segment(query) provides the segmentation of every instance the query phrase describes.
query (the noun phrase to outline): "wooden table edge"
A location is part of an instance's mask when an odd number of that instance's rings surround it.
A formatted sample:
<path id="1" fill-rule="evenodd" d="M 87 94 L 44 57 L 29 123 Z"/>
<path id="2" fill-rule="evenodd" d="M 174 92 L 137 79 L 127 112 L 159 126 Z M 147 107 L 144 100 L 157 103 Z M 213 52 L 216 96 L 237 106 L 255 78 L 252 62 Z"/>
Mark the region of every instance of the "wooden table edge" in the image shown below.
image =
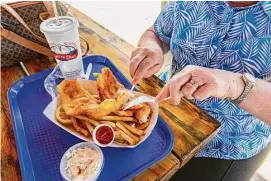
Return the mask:
<path id="1" fill-rule="evenodd" d="M 197 153 L 205 146 L 216 136 L 219 131 L 220 131 L 221 127 L 218 127 L 211 135 L 210 134 L 206 140 L 206 142 L 201 142 L 199 146 L 200 147 L 196 147 L 192 149 L 192 151 L 184 156 L 185 158 L 186 159 L 182 159 L 186 161 L 181 161 L 179 158 L 180 162 L 180 168 L 181 168 L 188 162 L 189 162 L 192 157 L 196 155 L 196 153 Z"/>

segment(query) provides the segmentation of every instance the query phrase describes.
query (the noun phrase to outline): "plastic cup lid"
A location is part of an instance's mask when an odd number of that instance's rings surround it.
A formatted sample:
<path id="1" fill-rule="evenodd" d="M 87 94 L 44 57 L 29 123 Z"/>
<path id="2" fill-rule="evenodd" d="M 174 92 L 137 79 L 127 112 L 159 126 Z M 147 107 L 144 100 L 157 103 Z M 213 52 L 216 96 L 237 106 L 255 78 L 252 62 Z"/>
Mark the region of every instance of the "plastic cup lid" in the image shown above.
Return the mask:
<path id="1" fill-rule="evenodd" d="M 58 17 L 54 17 L 46 20 L 41 23 L 40 28 L 41 32 L 46 33 L 58 33 L 68 31 L 74 28 L 78 27 L 79 24 L 76 18 L 71 17 L 67 16 L 60 16 Z"/>

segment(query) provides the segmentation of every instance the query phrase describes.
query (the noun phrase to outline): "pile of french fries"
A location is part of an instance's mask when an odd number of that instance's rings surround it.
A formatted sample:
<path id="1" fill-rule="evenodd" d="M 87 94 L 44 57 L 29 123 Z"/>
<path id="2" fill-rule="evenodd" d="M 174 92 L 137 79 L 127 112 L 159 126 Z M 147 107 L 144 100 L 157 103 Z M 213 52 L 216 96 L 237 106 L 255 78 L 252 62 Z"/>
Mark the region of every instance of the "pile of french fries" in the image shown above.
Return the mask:
<path id="1" fill-rule="evenodd" d="M 98 119 L 95 119 L 80 115 L 81 116 L 76 116 L 72 117 L 65 114 L 61 104 L 60 104 L 56 111 L 55 117 L 62 125 L 71 126 L 75 129 L 74 130 L 86 137 L 89 138 L 92 136 L 95 127 L 101 124 L 106 124 L 110 126 L 114 129 L 115 133 L 115 138 L 114 142 L 120 145 L 136 145 L 141 139 L 145 134 L 145 129 L 149 126 L 150 122 L 149 118 L 152 117 L 150 113 L 147 122 L 143 123 L 139 123 L 139 120 L 137 120 L 136 115 L 139 110 L 142 109 L 142 105 L 136 106 L 129 110 L 125 111 L 116 111 L 111 114 L 107 116 L 102 117 Z M 94 96 L 97 100 L 99 103 L 99 96 Z"/>

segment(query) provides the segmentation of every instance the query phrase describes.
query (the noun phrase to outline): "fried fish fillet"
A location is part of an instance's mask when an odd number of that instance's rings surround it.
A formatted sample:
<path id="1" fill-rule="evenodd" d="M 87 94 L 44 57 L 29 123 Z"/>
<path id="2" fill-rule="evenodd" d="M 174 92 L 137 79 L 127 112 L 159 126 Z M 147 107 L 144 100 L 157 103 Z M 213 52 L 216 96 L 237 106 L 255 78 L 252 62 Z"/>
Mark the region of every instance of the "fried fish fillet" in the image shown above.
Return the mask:
<path id="1" fill-rule="evenodd" d="M 112 99 L 106 99 L 100 104 L 93 103 L 87 102 L 79 102 L 75 103 L 75 101 L 71 101 L 71 103 L 67 104 L 65 108 L 66 108 L 66 112 L 67 114 L 72 116 L 81 115 L 85 115 L 91 118 L 98 118 L 106 116 L 113 112 L 114 112 L 120 109 L 120 106 L 121 108 L 123 104 L 122 99 L 116 99 L 118 100 Z"/>
<path id="2" fill-rule="evenodd" d="M 115 115 L 129 117 L 133 116 L 133 112 L 131 110 L 128 110 L 124 111 L 115 111 L 113 112 Z"/>
<path id="3" fill-rule="evenodd" d="M 97 86 L 101 100 L 109 99 L 113 97 L 114 97 L 120 88 L 123 88 L 123 85 L 119 84 L 117 80 L 109 68 L 103 68 L 101 74 L 98 75 L 97 82 Z"/>
<path id="4" fill-rule="evenodd" d="M 77 79 L 73 80 L 65 80 L 60 83 L 57 87 L 58 91 L 59 92 L 63 108 L 67 115 L 72 116 L 76 115 L 76 111 L 75 109 L 76 107 L 80 107 L 80 105 L 85 104 L 96 105 L 96 99 L 93 97 L 82 87 Z"/>
<path id="5" fill-rule="evenodd" d="M 127 94 L 126 93 L 122 93 L 115 99 L 106 99 L 100 104 L 86 104 L 82 105 L 77 108 L 76 107 L 77 113 L 78 114 L 82 114 L 88 116 L 92 118 L 100 118 L 108 115 L 113 112 L 120 110 L 126 102 L 127 98 Z"/>
<path id="6" fill-rule="evenodd" d="M 148 104 L 144 103 L 142 108 L 138 109 L 135 114 L 135 118 L 138 120 L 140 124 L 145 123 L 148 121 L 148 118 L 151 114 L 151 108 Z"/>
<path id="7" fill-rule="evenodd" d="M 80 98 L 87 98 L 91 99 L 93 97 L 82 87 L 77 79 L 74 80 L 65 80 L 60 83 L 57 87 L 59 93 L 61 98 L 62 103 L 66 103 L 72 100 L 74 100 Z"/>
<path id="8" fill-rule="evenodd" d="M 80 115 L 85 113 L 86 111 L 86 109 L 90 108 L 94 109 L 98 107 L 99 104 L 98 104 L 94 101 L 88 98 L 84 97 L 83 98 L 79 98 L 77 99 L 71 100 L 68 102 L 62 102 L 63 108 L 65 111 L 67 115 L 72 116 Z"/>
<path id="9" fill-rule="evenodd" d="M 106 116 L 112 112 L 119 110 L 126 102 L 127 98 L 127 94 L 124 93 L 119 95 L 116 99 L 106 99 L 99 104 L 96 101 L 80 84 L 77 80 L 65 80 L 57 87 L 59 92 L 63 108 L 66 114 L 70 116 L 84 115 L 88 116 L 92 118 L 98 118 Z"/>

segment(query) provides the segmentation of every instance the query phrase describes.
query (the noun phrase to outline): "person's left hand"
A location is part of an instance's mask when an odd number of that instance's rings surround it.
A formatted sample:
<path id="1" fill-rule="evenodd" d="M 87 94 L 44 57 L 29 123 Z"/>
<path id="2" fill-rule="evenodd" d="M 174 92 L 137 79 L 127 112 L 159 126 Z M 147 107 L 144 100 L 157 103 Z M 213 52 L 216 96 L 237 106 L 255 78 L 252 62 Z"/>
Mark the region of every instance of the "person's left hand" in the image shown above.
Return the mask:
<path id="1" fill-rule="evenodd" d="M 172 78 L 168 82 L 165 86 L 156 97 L 156 101 L 158 102 L 170 96 L 173 104 L 177 105 L 180 103 L 180 99 L 184 96 L 189 99 L 195 99 L 201 101 L 207 98 L 211 97 L 215 97 L 223 99 L 228 98 L 233 100 L 239 97 L 243 91 L 245 86 L 240 74 L 222 70 L 217 69 L 213 69 L 196 66 L 187 66 Z"/>

